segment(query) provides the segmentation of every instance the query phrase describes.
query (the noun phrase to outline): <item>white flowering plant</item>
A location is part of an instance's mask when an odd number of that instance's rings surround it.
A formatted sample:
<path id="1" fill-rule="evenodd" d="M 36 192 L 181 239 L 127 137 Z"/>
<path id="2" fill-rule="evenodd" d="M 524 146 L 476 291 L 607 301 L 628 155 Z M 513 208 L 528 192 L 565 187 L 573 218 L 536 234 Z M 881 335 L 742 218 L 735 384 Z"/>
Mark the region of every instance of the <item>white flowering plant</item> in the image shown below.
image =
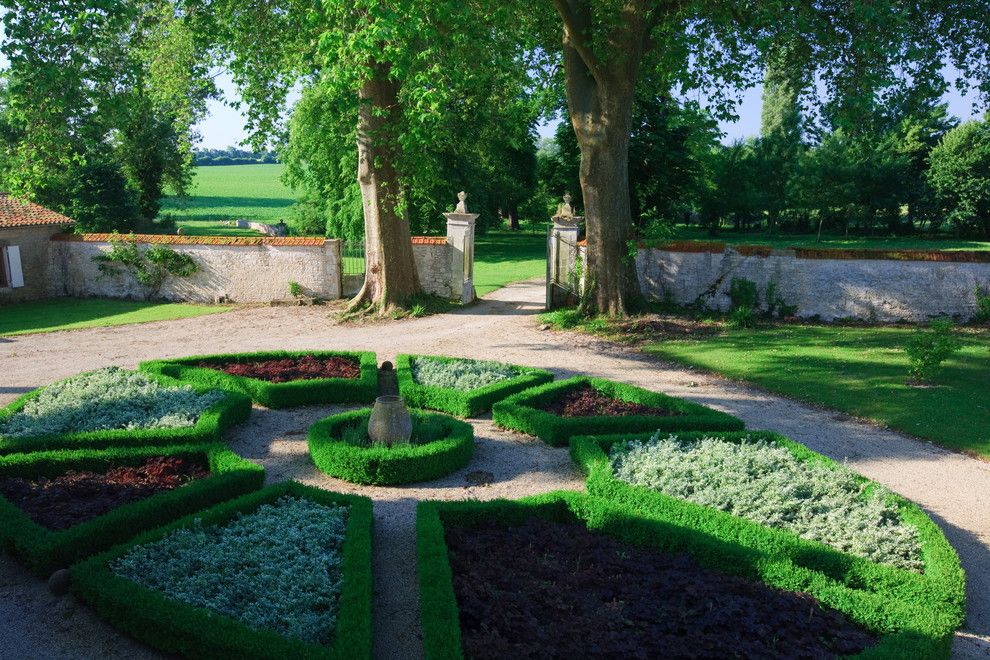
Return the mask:
<path id="1" fill-rule="evenodd" d="M 479 361 L 464 359 L 438 359 L 430 357 L 416 357 L 410 361 L 414 381 L 420 385 L 461 390 L 473 390 L 513 378 L 519 375 L 519 369 L 513 366 L 492 361 Z"/>

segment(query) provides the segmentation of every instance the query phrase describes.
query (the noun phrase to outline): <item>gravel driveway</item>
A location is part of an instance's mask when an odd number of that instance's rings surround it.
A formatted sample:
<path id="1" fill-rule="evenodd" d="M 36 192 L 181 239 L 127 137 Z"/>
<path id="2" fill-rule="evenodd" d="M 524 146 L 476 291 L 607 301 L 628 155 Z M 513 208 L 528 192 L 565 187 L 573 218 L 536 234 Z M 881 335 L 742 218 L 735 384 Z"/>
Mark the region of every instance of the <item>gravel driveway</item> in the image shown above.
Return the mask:
<path id="1" fill-rule="evenodd" d="M 539 331 L 534 315 L 542 309 L 543 282 L 529 282 L 506 286 L 472 307 L 448 315 L 366 325 L 336 325 L 322 308 L 249 308 L 194 319 L 0 339 L 0 405 L 28 390 L 83 371 L 111 365 L 133 368 L 142 360 L 206 353 L 275 349 L 347 349 L 376 351 L 381 362 L 404 352 L 491 359 L 551 369 L 560 377 L 585 374 L 614 379 L 693 400 L 741 417 L 750 428 L 779 431 L 918 502 L 936 519 L 958 551 L 967 572 L 969 607 L 966 631 L 956 637 L 955 657 L 990 657 L 990 465 L 827 410 L 821 410 L 742 385 L 643 356 L 631 350 L 577 334 Z M 266 466 L 270 481 L 294 478 L 307 483 L 371 496 L 375 502 L 375 657 L 414 658 L 421 656 L 413 529 L 415 501 L 425 499 L 518 497 L 558 489 L 582 489 L 582 481 L 563 449 L 552 449 L 533 439 L 496 430 L 487 419 L 474 420 L 479 448 L 469 467 L 425 487 L 361 488 L 326 477 L 311 467 L 306 454 L 305 431 L 309 424 L 338 408 L 312 407 L 283 411 L 256 410 L 248 422 L 233 430 L 227 437 L 235 451 Z M 10 560 L 0 556 L 0 658 L 160 657 L 102 624 L 89 609 L 70 598 L 55 599 L 40 582 Z M 478 471 L 492 473 L 491 484 L 477 484 Z"/>

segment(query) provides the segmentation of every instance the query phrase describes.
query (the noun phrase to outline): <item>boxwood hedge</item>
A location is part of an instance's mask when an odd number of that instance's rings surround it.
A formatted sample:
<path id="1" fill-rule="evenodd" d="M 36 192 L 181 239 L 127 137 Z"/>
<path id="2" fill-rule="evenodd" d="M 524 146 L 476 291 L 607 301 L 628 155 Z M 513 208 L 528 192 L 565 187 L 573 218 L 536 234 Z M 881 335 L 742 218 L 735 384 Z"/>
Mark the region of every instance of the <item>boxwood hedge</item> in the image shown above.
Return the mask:
<path id="1" fill-rule="evenodd" d="M 141 641 L 166 652 L 194 658 L 236 657 L 245 659 L 286 657 L 291 658 L 370 658 L 372 653 L 371 607 L 372 601 L 371 545 L 372 505 L 368 498 L 328 492 L 293 482 L 284 482 L 221 504 L 139 536 L 104 553 L 91 558 L 72 569 L 72 590 L 111 624 Z M 287 495 L 307 499 L 319 504 L 349 506 L 349 511 L 342 558 L 343 584 L 333 642 L 327 648 L 288 638 L 271 631 L 254 629 L 231 618 L 175 600 L 116 575 L 109 567 L 110 562 L 125 555 L 134 546 L 156 541 L 179 529 L 200 525 L 221 525 Z"/>
<path id="2" fill-rule="evenodd" d="M 602 498 L 580 494 L 557 492 L 516 501 L 420 502 L 417 511 L 417 557 L 425 656 L 431 660 L 462 658 L 459 612 L 454 592 L 444 531 L 447 525 L 468 526 L 496 520 L 507 526 L 517 525 L 534 515 L 560 522 L 584 521 L 588 527 L 636 546 L 691 556 L 700 566 L 763 582 L 776 588 L 807 593 L 881 637 L 879 643 L 860 654 L 859 658 L 948 658 L 952 633 L 959 620 L 942 609 L 933 611 L 929 602 L 914 603 L 890 597 L 885 584 L 865 585 L 838 578 L 800 561 L 806 558 L 782 555 L 765 548 L 731 542 L 703 531 L 665 520 L 638 516 L 627 507 Z"/>
<path id="3" fill-rule="evenodd" d="M 427 481 L 444 476 L 468 464 L 474 450 L 474 433 L 471 425 L 445 415 L 416 410 L 410 410 L 415 426 L 426 424 L 436 425 L 440 432 L 440 438 L 424 444 L 412 444 L 389 447 L 381 446 L 361 446 L 349 443 L 342 436 L 346 428 L 365 423 L 370 416 L 371 408 L 337 414 L 319 421 L 310 428 L 308 435 L 309 450 L 314 463 L 321 471 L 331 476 L 354 483 L 383 486 Z"/>
<path id="4" fill-rule="evenodd" d="M 650 434 L 624 435 L 572 437 L 570 448 L 572 457 L 586 474 L 588 494 L 622 509 L 629 514 L 692 530 L 719 542 L 739 546 L 766 557 L 790 563 L 797 569 L 813 574 L 816 581 L 825 580 L 839 588 L 861 592 L 890 604 L 876 614 L 876 622 L 887 621 L 891 629 L 913 630 L 920 648 L 929 656 L 947 656 L 953 632 L 963 623 L 965 616 L 965 577 L 958 556 L 939 527 L 916 505 L 896 495 L 891 495 L 903 521 L 918 529 L 925 572 L 920 573 L 854 556 L 817 542 L 804 539 L 789 531 L 769 527 L 708 507 L 681 500 L 644 487 L 632 485 L 615 478 L 608 454 L 614 444 L 635 440 L 649 440 Z M 741 442 L 747 439 L 771 442 L 788 449 L 799 460 L 814 461 L 826 466 L 837 467 L 834 461 L 778 434 L 763 431 L 726 433 L 677 433 L 678 438 L 688 441 L 711 437 L 731 442 Z"/>
<path id="5" fill-rule="evenodd" d="M 64 530 L 52 531 L 36 523 L 16 505 L 0 495 L 0 547 L 23 560 L 34 572 L 42 576 L 133 537 L 136 532 L 156 527 L 214 504 L 260 488 L 264 480 L 264 468 L 239 457 L 222 444 L 128 448 L 104 450 L 70 450 L 0 456 L 0 476 L 14 476 L 29 479 L 58 476 L 68 471 L 104 471 L 112 467 L 139 465 L 152 456 L 176 456 L 194 461 L 210 469 L 210 476 L 193 481 L 175 490 L 159 493 L 148 498 L 119 507 L 96 518 Z"/>
<path id="6" fill-rule="evenodd" d="M 219 441 L 224 431 L 249 417 L 251 412 L 251 399 L 237 392 L 225 391 L 224 398 L 204 411 L 193 427 L 173 428 L 120 429 L 18 437 L 5 437 L 0 434 L 0 455 L 22 452 L 46 451 L 64 449 L 93 449 L 129 446 L 134 447 L 179 444 L 207 444 Z M 0 410 L 0 425 L 9 417 L 21 411 L 28 402 L 42 393 L 45 388 L 40 388 L 21 396 Z M 169 386 L 184 385 L 180 381 L 160 374 L 148 373 L 149 377 Z M 194 384 L 193 388 L 198 394 L 219 388 Z"/>
<path id="7" fill-rule="evenodd" d="M 550 383 L 523 391 L 495 404 L 493 408 L 493 420 L 500 426 L 535 436 L 554 446 L 566 446 L 569 438 L 576 435 L 601 434 L 617 432 L 710 430 L 717 431 L 741 430 L 745 427 L 742 421 L 728 414 L 677 398 L 622 383 L 596 378 L 576 377 L 567 380 Z M 607 396 L 652 407 L 671 410 L 676 414 L 669 416 L 632 415 L 614 416 L 564 417 L 540 409 L 567 392 L 586 386 L 590 386 Z"/>
<path id="8" fill-rule="evenodd" d="M 549 371 L 527 367 L 511 365 L 518 372 L 518 376 L 468 391 L 464 391 L 421 384 L 414 380 L 412 365 L 416 359 L 427 357 L 432 360 L 443 362 L 459 362 L 465 360 L 440 356 L 422 356 L 399 354 L 396 360 L 396 370 L 400 392 L 408 404 L 415 407 L 437 410 L 461 417 L 474 417 L 489 411 L 495 402 L 500 401 L 513 394 L 553 380 L 553 375 Z"/>
<path id="9" fill-rule="evenodd" d="M 331 403 L 361 403 L 373 401 L 377 393 L 377 358 L 373 352 L 321 351 L 271 351 L 248 353 L 222 354 L 143 362 L 139 367 L 142 371 L 161 374 L 190 383 L 228 390 L 241 392 L 251 397 L 254 402 L 269 408 L 284 408 L 305 405 Z M 203 362 L 225 363 L 307 357 L 344 357 L 356 360 L 360 367 L 360 375 L 357 379 L 337 378 L 309 379 L 275 383 L 253 378 L 230 375 L 218 369 L 196 366 Z"/>

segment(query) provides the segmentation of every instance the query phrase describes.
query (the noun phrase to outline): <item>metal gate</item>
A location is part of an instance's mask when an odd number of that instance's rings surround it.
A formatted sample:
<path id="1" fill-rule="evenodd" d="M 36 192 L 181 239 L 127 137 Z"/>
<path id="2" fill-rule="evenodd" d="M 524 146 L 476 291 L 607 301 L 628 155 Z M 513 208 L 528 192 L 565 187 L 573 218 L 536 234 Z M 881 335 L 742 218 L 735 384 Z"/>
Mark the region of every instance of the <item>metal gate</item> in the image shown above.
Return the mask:
<path id="1" fill-rule="evenodd" d="M 365 246 L 364 240 L 341 240 L 341 294 L 345 297 L 356 295 L 360 290 L 364 282 L 366 269 Z"/>

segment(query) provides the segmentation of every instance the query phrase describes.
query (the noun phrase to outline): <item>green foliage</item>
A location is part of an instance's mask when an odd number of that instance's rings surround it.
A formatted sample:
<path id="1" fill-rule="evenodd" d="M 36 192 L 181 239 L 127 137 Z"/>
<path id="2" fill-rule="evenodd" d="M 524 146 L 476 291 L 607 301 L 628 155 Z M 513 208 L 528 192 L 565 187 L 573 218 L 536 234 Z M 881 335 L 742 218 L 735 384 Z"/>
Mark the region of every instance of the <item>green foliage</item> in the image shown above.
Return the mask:
<path id="1" fill-rule="evenodd" d="M 938 553 L 928 565 L 933 575 L 921 575 L 889 567 L 884 567 L 797 539 L 795 545 L 760 543 L 767 539 L 712 533 L 711 525 L 694 526 L 701 520 L 643 515 L 633 501 L 560 492 L 512 501 L 421 502 L 417 509 L 417 556 L 425 655 L 432 660 L 464 657 L 460 642 L 459 617 L 444 531 L 449 526 L 470 527 L 495 521 L 511 527 L 535 516 L 558 522 L 584 521 L 591 529 L 635 546 L 666 553 L 687 554 L 701 566 L 758 581 L 780 589 L 809 593 L 828 607 L 839 610 L 880 637 L 878 645 L 868 650 L 862 657 L 893 659 L 903 657 L 945 658 L 949 653 L 953 631 L 963 623 L 964 581 L 957 557 L 936 527 L 930 548 Z M 755 526 L 726 514 L 696 507 L 726 519 L 723 530 L 737 522 Z"/>
<path id="2" fill-rule="evenodd" d="M 410 411 L 414 425 L 414 442 L 407 445 L 386 446 L 369 445 L 366 439 L 367 421 L 371 414 L 371 408 L 337 414 L 319 421 L 310 428 L 308 438 L 311 457 L 317 468 L 328 475 L 354 483 L 381 486 L 429 481 L 447 475 L 467 465 L 473 453 L 474 435 L 471 425 L 444 415 L 415 410 Z"/>
<path id="3" fill-rule="evenodd" d="M 181 278 L 191 276 L 200 269 L 190 255 L 178 252 L 166 244 L 155 244 L 148 247 L 140 247 L 136 241 L 114 236 L 110 238 L 111 250 L 93 257 L 101 274 L 107 276 L 118 277 L 125 271 L 135 278 L 147 291 L 146 297 L 150 300 L 158 296 L 164 283 L 171 277 Z"/>
<path id="4" fill-rule="evenodd" d="M 948 219 L 964 230 L 990 238 L 990 121 L 969 121 L 948 132 L 937 147 L 931 151 L 928 179 L 936 192 Z"/>
<path id="5" fill-rule="evenodd" d="M 175 456 L 187 458 L 209 467 L 211 476 L 193 481 L 177 489 L 119 507 L 103 515 L 65 530 L 52 531 L 34 522 L 14 503 L 0 497 L 0 546 L 21 559 L 39 576 L 46 577 L 56 570 L 130 539 L 139 532 L 154 528 L 217 503 L 262 487 L 265 469 L 236 455 L 222 444 L 88 450 L 65 450 L 0 456 L 0 475 L 33 479 L 56 476 L 69 471 L 103 471 L 116 466 L 141 464 L 151 456 Z"/>
<path id="6" fill-rule="evenodd" d="M 613 433 L 617 431 L 636 432 L 642 431 L 739 430 L 745 427 L 742 421 L 725 413 L 677 398 L 625 384 L 598 378 L 577 377 L 542 385 L 518 393 L 493 405 L 493 421 L 500 426 L 535 436 L 554 446 L 565 446 L 571 436 L 580 434 Z M 673 414 L 668 416 L 633 415 L 615 416 L 562 417 L 540 409 L 568 391 L 590 386 L 606 396 L 655 408 L 670 410 Z"/>
<path id="7" fill-rule="evenodd" d="M 74 383 L 91 383 L 90 374 L 83 374 L 22 395 L 0 410 L 0 429 L 6 429 L 9 423 L 23 418 L 25 411 L 50 409 L 59 415 L 60 420 L 72 423 L 75 418 L 87 425 L 106 426 L 106 420 L 113 419 L 117 427 L 101 430 L 89 430 L 66 425 L 63 430 L 38 433 L 34 435 L 0 436 L 0 455 L 27 451 L 119 447 L 132 447 L 217 442 L 225 430 L 247 418 L 251 411 L 251 398 L 232 391 L 221 392 L 221 398 L 200 413 L 193 426 L 173 428 L 123 427 L 130 423 L 141 420 L 144 414 L 139 406 L 151 403 L 159 407 L 175 395 L 170 394 L 163 398 L 151 392 L 180 392 L 179 399 L 186 402 L 190 396 L 213 396 L 214 388 L 193 385 L 189 394 L 180 381 L 157 374 L 146 373 L 140 375 L 151 384 L 135 390 L 135 396 L 104 399 L 105 390 L 98 388 L 85 393 L 84 406 L 80 411 L 58 411 L 63 398 L 51 396 L 51 392 L 71 391 L 77 388 Z"/>
<path id="8" fill-rule="evenodd" d="M 333 493 L 291 482 L 285 482 L 212 507 L 153 531 L 142 534 L 127 543 L 77 565 L 73 570 L 73 591 L 118 629 L 164 652 L 189 657 L 235 657 L 249 659 L 280 657 L 349 659 L 372 657 L 371 612 L 372 598 L 371 547 L 372 505 L 368 498 Z M 168 597 L 115 574 L 110 566 L 137 547 L 155 543 L 182 530 L 193 530 L 233 524 L 243 516 L 251 515 L 267 504 L 273 504 L 286 497 L 305 500 L 328 508 L 347 507 L 348 515 L 341 564 L 342 583 L 334 636 L 329 646 L 319 646 L 292 639 L 267 630 L 252 628 L 236 620 Z M 272 598 L 285 598 L 287 594 L 271 593 Z"/>
<path id="9" fill-rule="evenodd" d="M 747 307 L 752 310 L 758 308 L 759 304 L 757 287 L 755 283 L 744 278 L 732 278 L 728 292 L 732 305 L 733 309 L 741 307 Z"/>
<path id="10" fill-rule="evenodd" d="M 294 281 L 290 281 L 288 285 L 290 297 L 291 296 L 294 298 L 298 298 L 302 296 L 304 292 L 302 286 L 298 282 Z"/>
<path id="11" fill-rule="evenodd" d="M 756 325 L 756 316 L 753 308 L 748 306 L 739 306 L 731 310 L 728 321 L 729 326 L 736 329 L 741 329 L 754 328 Z"/>
<path id="12" fill-rule="evenodd" d="M 154 542 L 135 546 L 109 564 L 116 575 L 167 597 L 229 617 L 253 629 L 266 630 L 313 645 L 327 646 L 333 639 L 343 578 L 341 550 L 346 538 L 347 506 L 317 504 L 310 500 L 285 496 L 223 525 L 183 527 Z"/>
<path id="13" fill-rule="evenodd" d="M 475 417 L 491 409 L 492 405 L 510 395 L 553 380 L 553 375 L 548 371 L 511 365 L 437 356 L 397 355 L 396 369 L 400 392 L 410 406 L 437 410 L 461 417 Z"/>
<path id="14" fill-rule="evenodd" d="M 326 403 L 362 403 L 372 401 L 377 395 L 377 357 L 371 352 L 323 351 L 271 351 L 267 352 L 222 354 L 143 362 L 139 367 L 141 371 L 165 376 L 202 387 L 208 387 L 243 393 L 259 404 L 269 408 L 283 408 Z M 326 357 L 336 356 L 350 358 L 360 363 L 360 375 L 358 379 L 339 378 L 311 379 L 274 383 L 262 380 L 227 374 L 219 370 L 197 366 L 202 361 L 219 364 L 241 361 L 250 362 L 261 360 L 292 358 L 305 356 Z"/>
<path id="15" fill-rule="evenodd" d="M 950 319 L 939 319 L 931 322 L 929 330 L 919 329 L 913 333 L 904 349 L 910 363 L 909 372 L 916 383 L 928 383 L 933 381 L 938 372 L 942 362 L 951 357 L 961 348 L 960 342 L 954 333 L 954 325 Z"/>
<path id="16" fill-rule="evenodd" d="M 73 163 L 63 175 L 52 181 L 50 186 L 38 190 L 39 199 L 51 207 L 63 210 L 67 216 L 76 220 L 76 231 L 101 233 L 127 231 L 135 227 L 139 217 L 139 208 L 133 191 L 130 187 L 122 167 L 107 155 L 94 153 L 86 156 L 82 161 Z"/>
<path id="17" fill-rule="evenodd" d="M 977 305 L 977 309 L 972 319 L 974 323 L 990 323 L 990 290 L 984 290 L 983 287 L 977 286 L 974 292 Z"/>
<path id="18" fill-rule="evenodd" d="M 917 529 L 904 524 L 888 492 L 882 488 L 868 488 L 868 484 L 849 470 L 827 463 L 800 460 L 785 447 L 764 439 L 744 438 L 740 441 L 730 441 L 714 436 L 685 440 L 673 434 L 656 433 L 648 439 L 635 439 L 612 445 L 609 457 L 616 478 L 631 485 L 644 487 L 675 498 L 724 511 L 768 527 L 783 528 L 800 536 L 873 561 L 920 572 L 923 568 Z"/>

